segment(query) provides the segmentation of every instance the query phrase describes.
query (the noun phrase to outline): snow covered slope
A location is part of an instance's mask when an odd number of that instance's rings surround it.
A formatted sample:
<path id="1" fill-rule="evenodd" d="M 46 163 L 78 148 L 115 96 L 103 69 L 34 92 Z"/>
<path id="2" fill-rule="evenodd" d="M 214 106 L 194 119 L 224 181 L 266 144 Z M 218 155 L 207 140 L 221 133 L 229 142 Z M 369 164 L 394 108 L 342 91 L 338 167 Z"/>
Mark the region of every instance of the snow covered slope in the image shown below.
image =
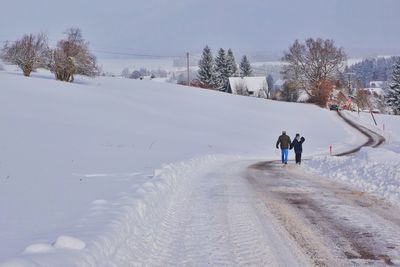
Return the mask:
<path id="1" fill-rule="evenodd" d="M 348 129 L 335 113 L 310 105 L 277 102 L 167 84 L 114 78 L 79 79 L 73 84 L 54 81 L 52 76 L 46 73 L 38 73 L 28 79 L 17 73 L 0 71 L 0 261 L 15 257 L 25 258 L 51 256 L 55 258 L 96 251 L 93 247 L 110 245 L 113 239 L 123 238 L 124 231 L 140 231 L 139 222 L 149 222 L 150 218 L 163 208 L 174 188 L 198 170 L 215 162 L 229 162 L 232 158 L 247 157 L 279 158 L 279 152 L 275 148 L 276 139 L 283 129 L 293 136 L 297 131 L 306 137 L 305 154 L 327 153 L 330 143 L 338 150 L 359 141 L 359 135 Z M 102 244 L 100 236 L 108 236 Z M 25 262 L 21 259 L 13 262 Z"/>

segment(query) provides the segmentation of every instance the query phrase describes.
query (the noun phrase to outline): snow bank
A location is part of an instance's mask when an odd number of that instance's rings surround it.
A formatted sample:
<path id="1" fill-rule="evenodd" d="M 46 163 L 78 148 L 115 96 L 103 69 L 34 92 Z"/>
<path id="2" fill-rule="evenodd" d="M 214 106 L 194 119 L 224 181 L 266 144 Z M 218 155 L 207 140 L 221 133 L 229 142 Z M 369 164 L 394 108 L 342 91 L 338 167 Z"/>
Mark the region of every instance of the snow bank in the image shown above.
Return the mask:
<path id="1" fill-rule="evenodd" d="M 25 249 L 25 255 L 18 261 L 14 260 L 9 263 L 4 263 L 4 267 L 13 266 L 26 267 L 31 266 L 36 262 L 40 262 L 40 266 L 50 266 L 58 260 L 57 266 L 126 266 L 134 263 L 122 260 L 133 254 L 139 258 L 141 254 L 146 254 L 154 246 L 157 230 L 162 222 L 173 197 L 179 192 L 188 188 L 188 183 L 202 176 L 217 166 L 240 158 L 240 157 L 217 155 L 209 155 L 184 162 L 163 165 L 161 169 L 156 169 L 152 178 L 141 186 L 122 196 L 111 203 L 114 210 L 114 219 L 105 226 L 103 232 L 87 244 L 76 238 L 64 235 L 57 238 L 53 246 L 49 244 L 32 244 Z M 82 250 L 82 253 L 69 254 L 68 260 L 64 254 L 56 253 L 61 249 Z M 103 200 L 96 200 L 93 204 L 99 205 L 106 204 Z M 132 239 L 136 240 L 134 244 L 130 243 Z M 119 255 L 126 252 L 126 257 Z M 19 265 L 13 265 L 15 261 Z M 46 253 L 50 253 L 46 258 Z M 140 261 L 135 263 L 140 265 Z"/>
<path id="2" fill-rule="evenodd" d="M 317 156 L 304 163 L 306 169 L 327 178 L 341 181 L 359 190 L 373 193 L 378 196 L 383 197 L 391 201 L 399 206 L 400 199 L 400 116 L 395 116 L 374 114 L 379 126 L 374 125 L 371 115 L 367 113 L 348 113 L 345 115 L 360 124 L 369 128 L 374 131 L 378 132 L 386 138 L 386 142 L 378 148 L 362 148 L 361 151 L 353 155 L 340 157 L 321 156 Z M 385 124 L 385 131 L 382 125 Z"/>
<path id="3" fill-rule="evenodd" d="M 334 157 L 324 156 L 315 157 L 311 160 L 304 163 L 308 170 L 331 179 L 342 181 L 362 191 L 370 192 L 382 197 L 386 198 L 396 204 L 400 203 L 400 154 L 381 148 L 362 148 L 360 152 L 353 156 Z"/>

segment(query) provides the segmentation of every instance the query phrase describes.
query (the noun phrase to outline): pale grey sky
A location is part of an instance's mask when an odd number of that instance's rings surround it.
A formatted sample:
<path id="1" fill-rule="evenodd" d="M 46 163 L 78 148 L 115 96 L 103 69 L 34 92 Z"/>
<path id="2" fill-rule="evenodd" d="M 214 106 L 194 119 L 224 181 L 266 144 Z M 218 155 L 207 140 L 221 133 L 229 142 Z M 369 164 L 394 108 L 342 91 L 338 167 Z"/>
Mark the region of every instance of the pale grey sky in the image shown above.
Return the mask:
<path id="1" fill-rule="evenodd" d="M 78 0 L 61 1 L 57 0 L 16 0 L 10 1 L 0 0 L 1 13 L 0 20 L 0 40 L 14 40 L 25 33 L 45 31 L 53 43 L 62 36 L 62 31 L 71 26 L 81 27 L 85 38 L 91 43 L 91 49 L 130 53 L 169 55 L 181 54 L 187 51 L 198 52 L 208 43 L 215 51 L 218 47 L 230 48 L 239 53 L 252 53 L 256 52 L 278 54 L 285 49 L 297 38 L 302 40 L 308 37 L 332 38 L 351 55 L 374 53 L 385 54 L 400 52 L 400 0 L 186 0 L 98 0 L 94 1 Z"/>

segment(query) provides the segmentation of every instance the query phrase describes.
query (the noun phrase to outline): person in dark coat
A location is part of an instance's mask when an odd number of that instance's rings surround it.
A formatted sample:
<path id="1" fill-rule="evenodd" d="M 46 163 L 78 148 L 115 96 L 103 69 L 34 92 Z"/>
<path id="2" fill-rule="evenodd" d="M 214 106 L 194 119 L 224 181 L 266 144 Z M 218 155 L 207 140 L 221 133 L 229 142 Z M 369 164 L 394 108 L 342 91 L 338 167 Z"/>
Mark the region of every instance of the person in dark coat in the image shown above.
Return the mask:
<path id="1" fill-rule="evenodd" d="M 298 164 L 300 165 L 301 163 L 302 147 L 303 142 L 304 144 L 305 138 L 303 137 L 300 138 L 300 134 L 297 133 L 296 136 L 290 146 L 290 149 L 294 148 L 295 154 L 296 164 Z"/>
<path id="2" fill-rule="evenodd" d="M 286 136 L 286 131 L 283 131 L 281 136 L 279 136 L 279 137 L 276 144 L 276 148 L 278 149 L 280 144 L 281 151 L 281 155 L 282 163 L 287 164 L 288 158 L 288 154 L 289 148 L 291 145 L 291 140 L 289 136 L 287 134 Z"/>

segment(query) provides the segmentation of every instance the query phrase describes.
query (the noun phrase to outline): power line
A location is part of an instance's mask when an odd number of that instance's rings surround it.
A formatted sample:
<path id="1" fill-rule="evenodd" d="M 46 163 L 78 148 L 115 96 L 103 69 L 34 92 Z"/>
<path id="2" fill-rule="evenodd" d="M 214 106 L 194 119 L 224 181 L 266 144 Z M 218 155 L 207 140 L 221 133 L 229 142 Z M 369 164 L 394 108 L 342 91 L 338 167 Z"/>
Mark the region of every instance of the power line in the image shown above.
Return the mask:
<path id="1" fill-rule="evenodd" d="M 186 56 L 168 55 L 164 55 L 148 54 L 130 53 L 124 52 L 120 52 L 103 50 L 93 49 L 88 49 L 92 52 L 107 54 L 116 55 L 134 56 L 141 57 L 160 58 L 183 58 Z"/>
<path id="2" fill-rule="evenodd" d="M 182 55 L 170 55 L 164 54 L 164 55 L 148 53 L 132 53 L 128 52 L 114 51 L 106 49 L 90 49 L 89 47 L 89 51 L 96 53 L 107 54 L 112 55 L 116 55 L 131 56 L 138 57 L 157 58 L 186 58 L 186 55 L 182 53 Z M 9 42 L 12 43 L 16 41 L 3 40 L 0 40 L 1 43 L 5 43 Z M 50 44 L 49 43 L 49 47 L 54 49 L 55 47 L 56 49 L 56 45 Z M 50 39 L 49 39 L 51 41 L 55 41 Z"/>

